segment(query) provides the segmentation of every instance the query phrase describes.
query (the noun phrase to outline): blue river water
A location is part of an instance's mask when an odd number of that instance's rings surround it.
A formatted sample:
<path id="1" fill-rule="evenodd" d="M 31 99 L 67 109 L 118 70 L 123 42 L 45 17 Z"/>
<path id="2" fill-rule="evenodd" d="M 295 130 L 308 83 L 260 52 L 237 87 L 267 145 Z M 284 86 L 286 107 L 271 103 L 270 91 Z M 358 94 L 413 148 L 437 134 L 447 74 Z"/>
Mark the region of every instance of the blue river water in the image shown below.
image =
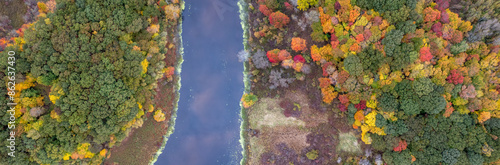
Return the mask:
<path id="1" fill-rule="evenodd" d="M 182 65 L 180 97 L 174 134 L 170 136 L 165 148 L 155 164 L 160 165 L 215 165 L 238 164 L 242 157 L 239 140 L 240 128 L 240 110 L 239 101 L 244 90 L 243 77 L 243 64 L 239 62 L 236 54 L 243 49 L 242 29 L 240 23 L 237 0 L 186 0 L 186 5 L 183 15 L 183 23 L 184 61 Z"/>

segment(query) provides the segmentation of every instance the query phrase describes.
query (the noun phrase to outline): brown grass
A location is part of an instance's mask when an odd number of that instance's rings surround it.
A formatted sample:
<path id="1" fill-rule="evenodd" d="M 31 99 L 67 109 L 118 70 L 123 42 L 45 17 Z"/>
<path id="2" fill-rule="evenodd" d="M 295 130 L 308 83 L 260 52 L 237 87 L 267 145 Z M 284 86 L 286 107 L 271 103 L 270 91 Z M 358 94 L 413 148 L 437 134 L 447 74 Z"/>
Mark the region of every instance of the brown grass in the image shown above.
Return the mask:
<path id="1" fill-rule="evenodd" d="M 283 142 L 298 153 L 311 146 L 306 140 L 307 134 L 320 134 L 327 135 L 332 138 L 335 142 L 332 150 L 328 151 L 328 155 L 331 155 L 332 160 L 328 160 L 326 164 L 336 162 L 337 156 L 346 156 L 346 154 L 345 144 L 343 150 L 336 149 L 341 143 L 345 142 L 351 143 L 347 147 L 353 147 L 355 142 L 359 145 L 347 155 L 351 155 L 360 154 L 360 151 L 366 147 L 359 139 L 358 132 L 348 125 L 346 115 L 341 113 L 337 108 L 336 102 L 329 105 L 323 103 L 322 98 L 316 77 L 321 77 L 322 72 L 321 68 L 312 65 L 312 73 L 307 75 L 304 81 L 297 80 L 287 88 L 280 88 L 271 90 L 265 86 L 267 84 L 260 82 L 252 82 L 253 87 L 252 92 L 257 94 L 259 101 L 253 106 L 246 111 L 248 118 L 248 128 L 254 130 L 258 131 L 257 136 L 252 136 L 252 131 L 247 131 L 245 135 L 245 148 L 248 154 L 246 164 L 259 164 L 260 160 L 260 155 L 268 151 L 278 153 L 275 149 L 275 145 Z M 297 118 L 292 117 L 286 118 L 283 114 L 283 110 L 278 104 L 283 100 L 287 100 L 300 106 L 301 115 Z M 274 123 L 289 123 L 285 124 L 262 125 L 258 124 L 266 121 L 264 116 L 275 115 L 279 114 L 284 117 L 276 117 Z M 343 142 L 339 142 L 339 133 L 343 132 L 353 136 L 342 136 Z M 284 122 L 291 119 L 297 120 L 294 122 Z M 285 118 L 285 121 L 278 121 Z"/>
<path id="2" fill-rule="evenodd" d="M 132 130 L 127 138 L 122 141 L 120 145 L 116 146 L 110 150 L 111 154 L 109 158 L 105 160 L 104 164 L 109 165 L 145 165 L 149 164 L 163 144 L 163 136 L 167 134 L 170 119 L 171 119 L 177 95 L 177 91 L 174 89 L 178 78 L 176 74 L 172 82 L 167 82 L 166 76 L 157 81 L 156 95 L 153 101 L 156 109 L 161 109 L 165 115 L 166 119 L 161 122 L 157 122 L 154 118 L 152 113 L 148 113 L 145 115 L 147 119 L 144 122 L 142 127 Z M 164 62 L 169 66 L 175 65 L 177 60 L 177 47 L 168 50 Z M 170 29 L 169 34 L 177 34 L 174 29 Z M 168 43 L 172 42 L 173 35 L 171 35 Z"/>

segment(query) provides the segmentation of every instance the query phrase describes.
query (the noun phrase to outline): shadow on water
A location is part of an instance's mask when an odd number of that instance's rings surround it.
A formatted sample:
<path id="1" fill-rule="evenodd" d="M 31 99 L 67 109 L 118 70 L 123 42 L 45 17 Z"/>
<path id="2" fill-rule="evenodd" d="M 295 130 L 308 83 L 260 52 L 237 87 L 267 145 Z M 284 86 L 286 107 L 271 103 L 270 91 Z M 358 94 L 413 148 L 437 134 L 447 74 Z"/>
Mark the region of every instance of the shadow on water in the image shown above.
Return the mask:
<path id="1" fill-rule="evenodd" d="M 239 135 L 240 121 L 239 116 L 240 110 L 239 101 L 244 88 L 242 72 L 243 68 L 236 55 L 243 48 L 242 41 L 242 32 L 238 11 L 237 0 L 186 0 L 186 7 L 184 11 L 183 22 L 184 61 L 182 66 L 180 98 L 175 128 L 175 132 L 171 135 L 163 152 L 155 164 L 160 165 L 214 165 L 239 164 L 241 157 L 241 147 L 239 143 Z"/>

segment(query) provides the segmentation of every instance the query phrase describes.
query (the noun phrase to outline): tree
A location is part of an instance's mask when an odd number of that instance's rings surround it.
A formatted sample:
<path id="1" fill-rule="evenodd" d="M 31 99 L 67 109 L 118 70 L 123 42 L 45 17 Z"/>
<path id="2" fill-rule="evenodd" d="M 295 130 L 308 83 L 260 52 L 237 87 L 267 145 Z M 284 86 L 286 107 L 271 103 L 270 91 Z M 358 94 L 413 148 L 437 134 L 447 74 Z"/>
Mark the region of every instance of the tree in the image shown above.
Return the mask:
<path id="1" fill-rule="evenodd" d="M 287 25 L 290 21 L 289 17 L 288 16 L 284 14 L 279 11 L 273 13 L 269 16 L 269 20 L 271 24 L 272 25 L 276 28 L 281 28 Z"/>
<path id="2" fill-rule="evenodd" d="M 424 14 L 424 21 L 427 22 L 432 22 L 440 20 L 441 16 L 441 12 L 437 10 L 430 7 L 426 7 L 428 8 L 425 8 L 423 12 Z"/>
<path id="3" fill-rule="evenodd" d="M 295 61 L 293 62 L 300 63 L 305 63 L 306 62 L 305 58 L 301 55 L 297 55 L 295 56 L 294 56 L 293 60 Z"/>
<path id="4" fill-rule="evenodd" d="M 270 9 L 265 5 L 261 4 L 260 6 L 259 4 L 259 11 L 265 15 L 266 16 L 270 16 L 272 14 L 272 10 Z"/>
<path id="5" fill-rule="evenodd" d="M 401 40 L 403 37 L 403 32 L 402 32 L 399 30 L 390 30 L 386 35 L 384 39 L 382 39 L 382 43 L 384 46 L 384 50 L 387 56 L 392 57 L 394 54 L 394 50 L 395 50 L 397 46 L 401 45 Z"/>
<path id="6" fill-rule="evenodd" d="M 251 56 L 252 64 L 254 64 L 255 67 L 259 69 L 264 69 L 270 67 L 270 63 L 267 57 L 265 56 L 267 55 L 263 50 L 259 49 L 254 53 L 255 54 Z"/>
<path id="7" fill-rule="evenodd" d="M 391 135 L 397 136 L 402 135 L 407 132 L 408 132 L 408 129 L 405 123 L 399 120 L 397 121 L 388 123 L 385 128 L 384 131 L 386 134 Z"/>
<path id="8" fill-rule="evenodd" d="M 314 62 L 320 61 L 321 59 L 321 53 L 320 55 L 319 49 L 316 45 L 312 45 L 314 46 L 311 46 L 311 57 Z M 292 38 L 292 42 L 293 44 L 293 40 Z"/>
<path id="9" fill-rule="evenodd" d="M 298 6 L 297 8 L 301 10 L 306 10 L 311 6 L 315 6 L 318 2 L 318 0 L 298 0 L 297 2 Z"/>
<path id="10" fill-rule="evenodd" d="M 433 91 L 435 87 L 435 84 L 428 78 L 419 78 L 412 82 L 412 87 L 416 94 L 417 94 L 420 96 L 426 95 Z"/>
<path id="11" fill-rule="evenodd" d="M 447 164 L 453 165 L 457 163 L 458 162 L 457 158 L 460 156 L 460 152 L 456 149 L 448 149 L 443 152 L 443 162 Z"/>
<path id="12" fill-rule="evenodd" d="M 344 66 L 347 72 L 351 75 L 357 76 L 362 74 L 363 72 L 363 67 L 359 58 L 357 55 L 351 54 L 352 55 L 348 55 L 344 60 Z"/>
<path id="13" fill-rule="evenodd" d="M 296 51 L 297 52 L 301 52 L 306 50 L 306 41 L 304 39 L 297 37 L 293 37 L 295 38 L 292 38 L 291 46 L 292 50 Z"/>
<path id="14" fill-rule="evenodd" d="M 450 49 L 450 52 L 455 55 L 466 51 L 469 47 L 467 43 L 468 42 L 463 41 L 457 44 L 452 45 Z"/>
<path id="15" fill-rule="evenodd" d="M 420 106 L 419 102 L 414 99 L 405 99 L 400 101 L 401 105 L 401 109 L 403 110 L 406 115 L 415 115 L 420 113 Z"/>
<path id="16" fill-rule="evenodd" d="M 378 98 L 377 96 L 377 101 L 379 102 L 378 106 L 382 111 L 387 112 L 392 112 L 397 111 L 398 107 L 399 107 L 399 103 L 395 96 L 389 93 L 383 92 Z"/>
<path id="17" fill-rule="evenodd" d="M 424 62 L 429 61 L 433 58 L 432 53 L 431 55 L 430 48 L 428 47 L 422 47 L 420 50 L 420 61 Z"/>
<path id="18" fill-rule="evenodd" d="M 481 112 L 478 118 L 478 120 L 480 123 L 484 123 L 486 121 L 491 118 L 491 113 L 489 112 Z"/>
<path id="19" fill-rule="evenodd" d="M 281 50 L 278 55 L 278 59 L 281 61 L 287 60 L 292 58 L 292 57 L 289 52 L 285 50 Z"/>
<path id="20" fill-rule="evenodd" d="M 179 7 L 177 6 L 179 5 L 170 4 L 165 7 L 165 12 L 167 21 L 175 21 L 180 17 L 180 13 L 181 11 Z"/>
<path id="21" fill-rule="evenodd" d="M 161 111 L 163 110 L 157 110 L 156 112 L 155 110 L 154 119 L 158 122 L 160 122 L 165 120 L 165 114 Z"/>
<path id="22" fill-rule="evenodd" d="M 419 102 L 421 110 L 426 113 L 431 114 L 437 114 L 439 113 L 446 108 L 446 101 L 443 96 L 439 95 L 437 92 L 433 92 L 427 95 L 424 95 L 420 97 L 420 102 Z"/>
<path id="23" fill-rule="evenodd" d="M 381 114 L 377 114 L 376 117 L 376 124 L 375 122 L 376 127 L 377 127 L 381 128 L 386 126 L 387 125 L 387 121 Z"/>
<path id="24" fill-rule="evenodd" d="M 280 50 L 278 49 L 274 49 L 269 51 L 268 51 L 266 55 L 268 58 L 269 62 L 274 63 L 279 63 L 280 61 L 279 56 Z"/>
<path id="25" fill-rule="evenodd" d="M 314 22 L 312 25 L 313 32 L 310 35 L 313 41 L 318 42 L 322 42 L 328 40 L 327 34 L 326 36 L 323 32 L 323 30 L 321 22 Z"/>
<path id="26" fill-rule="evenodd" d="M 357 54 L 362 64 L 363 70 L 372 72 L 373 74 L 377 74 L 376 73 L 380 67 L 386 63 L 386 59 L 384 58 L 383 53 L 375 49 L 374 49 L 369 48 L 365 49 L 361 52 Z"/>
<path id="27" fill-rule="evenodd" d="M 117 142 L 124 139 L 127 123 L 139 123 L 141 115 L 137 103 L 143 103 L 151 101 L 154 83 L 161 77 L 162 70 L 165 65 L 163 61 L 164 56 L 159 52 L 166 52 L 166 48 L 157 45 L 165 45 L 167 38 L 153 37 L 147 32 L 156 33 L 158 29 L 166 29 L 165 21 L 158 22 L 153 16 L 165 20 L 169 14 L 175 19 L 179 18 L 180 5 L 172 5 L 176 11 L 167 13 L 163 10 L 159 11 L 155 3 L 147 3 L 143 1 L 107 4 L 106 2 L 82 3 L 84 1 L 78 0 L 76 2 L 62 1 L 58 4 L 59 8 L 56 13 L 50 13 L 41 15 L 39 20 L 33 23 L 33 28 L 24 28 L 20 30 L 21 38 L 15 39 L 16 44 L 23 44 L 24 51 L 18 50 L 16 57 L 23 75 L 32 75 L 25 78 L 28 80 L 18 86 L 22 95 L 34 97 L 24 97 L 22 108 L 27 109 L 24 116 L 19 119 L 26 123 L 20 126 L 20 131 L 24 127 L 28 132 L 19 132 L 19 144 L 26 144 L 27 148 L 21 146 L 15 149 L 20 152 L 16 157 L 15 162 L 0 158 L 0 164 L 59 164 L 92 163 L 99 162 L 103 157 L 95 158 L 93 152 L 89 152 L 90 145 L 99 146 L 106 144 L 111 148 L 115 134 Z M 33 89 L 44 88 L 36 84 L 52 87 L 49 97 L 45 92 L 35 93 Z M 50 1 L 51 5 L 39 4 L 41 11 L 48 12 L 55 7 L 54 1 Z M 44 97 L 51 101 L 55 105 L 45 106 Z M 1 155 L 8 155 L 2 153 L 6 150 L 0 150 Z M 148 53 L 143 55 L 141 49 Z"/>
<path id="28" fill-rule="evenodd" d="M 323 97 L 323 102 L 328 103 L 326 104 L 330 104 L 333 100 L 334 99 L 336 98 L 338 93 L 333 90 L 335 89 L 331 86 L 327 86 L 329 87 L 321 88 L 321 90 Z"/>
<path id="29" fill-rule="evenodd" d="M 244 94 L 241 99 L 241 101 L 243 105 L 243 107 L 248 108 L 252 106 L 258 99 L 255 95 L 251 94 Z"/>
<path id="30" fill-rule="evenodd" d="M 472 151 L 471 151 L 466 155 L 468 155 L 469 163 L 472 165 L 482 165 L 484 161 L 484 160 L 483 156 Z"/>
<path id="31" fill-rule="evenodd" d="M 455 85 L 464 83 L 463 82 L 464 78 L 460 72 L 458 70 L 454 69 L 452 71 L 451 69 L 449 76 L 448 75 L 447 80 L 449 83 L 453 83 Z"/>
<path id="32" fill-rule="evenodd" d="M 400 140 L 398 146 L 394 147 L 394 148 L 393 150 L 397 152 L 400 152 L 407 149 L 407 142 L 403 140 Z"/>

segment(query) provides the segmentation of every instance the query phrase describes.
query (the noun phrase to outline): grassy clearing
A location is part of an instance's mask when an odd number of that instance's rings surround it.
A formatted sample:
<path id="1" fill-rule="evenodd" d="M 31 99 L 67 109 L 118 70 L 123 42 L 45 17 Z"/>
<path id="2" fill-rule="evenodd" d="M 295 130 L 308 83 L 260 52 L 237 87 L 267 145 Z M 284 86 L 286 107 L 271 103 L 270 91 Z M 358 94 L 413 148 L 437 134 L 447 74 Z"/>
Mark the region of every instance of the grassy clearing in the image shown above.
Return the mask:
<path id="1" fill-rule="evenodd" d="M 257 104 L 248 112 L 252 115 L 249 115 L 250 127 L 253 129 L 262 129 L 265 125 L 266 127 L 287 126 L 305 126 L 305 123 L 302 121 L 292 117 L 288 118 L 283 114 L 283 109 L 277 105 L 279 105 L 280 99 L 268 98 L 263 98 L 257 102 Z"/>
<path id="2" fill-rule="evenodd" d="M 247 163 L 250 164 L 258 164 L 258 161 L 261 154 L 264 153 L 265 149 L 264 145 L 259 144 L 259 142 L 260 138 L 254 137 L 250 137 L 249 140 L 249 144 L 248 149 L 249 147 L 248 155 L 244 155 L 246 156 L 250 157 L 249 158 Z"/>
<path id="3" fill-rule="evenodd" d="M 361 152 L 361 145 L 358 141 L 358 139 L 353 132 L 350 132 L 346 133 L 339 133 L 339 143 L 337 147 L 337 152 L 340 153 L 344 152 L 348 154 L 353 154 L 351 155 L 360 154 Z"/>

